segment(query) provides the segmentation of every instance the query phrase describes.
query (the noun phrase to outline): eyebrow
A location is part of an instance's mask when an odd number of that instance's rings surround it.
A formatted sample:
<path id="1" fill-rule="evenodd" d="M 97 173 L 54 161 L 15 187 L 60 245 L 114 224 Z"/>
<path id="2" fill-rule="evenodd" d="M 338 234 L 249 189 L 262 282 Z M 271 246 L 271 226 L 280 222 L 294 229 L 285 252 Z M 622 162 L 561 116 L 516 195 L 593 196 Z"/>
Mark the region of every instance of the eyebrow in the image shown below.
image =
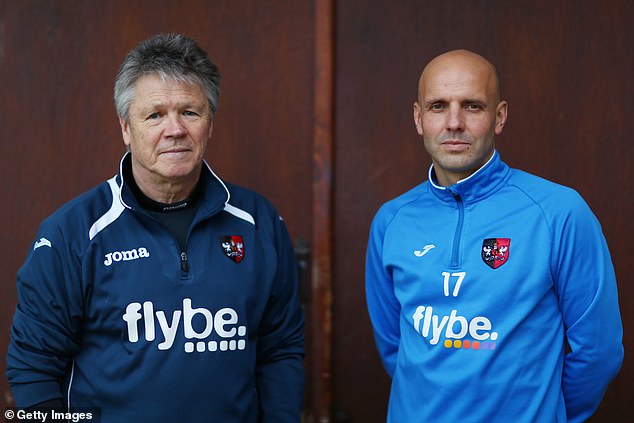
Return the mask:
<path id="1" fill-rule="evenodd" d="M 206 102 L 201 102 L 200 104 L 196 104 L 196 102 L 186 101 L 188 102 L 178 103 L 175 105 L 177 109 L 204 109 Z M 146 107 L 138 109 L 142 112 L 148 112 L 152 110 L 163 109 L 167 107 L 165 103 L 161 102 L 149 103 Z"/>
<path id="2" fill-rule="evenodd" d="M 447 103 L 448 101 L 444 99 L 440 98 L 436 98 L 438 99 L 432 99 L 424 102 L 425 107 L 426 106 L 429 106 L 438 103 Z"/>
<path id="3" fill-rule="evenodd" d="M 465 104 L 478 104 L 484 106 L 482 107 L 487 107 L 488 105 L 487 101 L 482 99 L 474 98 L 466 98 L 462 100 L 461 99 L 460 104 L 464 105 Z M 449 103 L 450 101 L 446 99 L 442 98 L 436 98 L 424 102 L 424 107 L 428 107 L 434 104 L 441 103 Z"/>

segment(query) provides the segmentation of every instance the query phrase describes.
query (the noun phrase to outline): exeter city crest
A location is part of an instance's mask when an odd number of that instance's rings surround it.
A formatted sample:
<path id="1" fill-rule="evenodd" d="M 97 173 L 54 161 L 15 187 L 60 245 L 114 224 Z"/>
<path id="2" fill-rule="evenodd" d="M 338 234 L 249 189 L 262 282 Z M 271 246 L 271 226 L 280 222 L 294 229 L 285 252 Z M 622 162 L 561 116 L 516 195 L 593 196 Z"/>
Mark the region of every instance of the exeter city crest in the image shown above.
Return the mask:
<path id="1" fill-rule="evenodd" d="M 240 263 L 243 259 L 245 254 L 245 249 L 243 241 L 242 236 L 237 235 L 219 236 L 220 243 L 223 251 L 226 257 L 227 257 L 236 263 Z"/>
<path id="2" fill-rule="evenodd" d="M 508 260 L 510 252 L 510 238 L 491 238 L 483 240 L 481 256 L 484 262 L 493 269 L 496 269 L 504 264 Z"/>

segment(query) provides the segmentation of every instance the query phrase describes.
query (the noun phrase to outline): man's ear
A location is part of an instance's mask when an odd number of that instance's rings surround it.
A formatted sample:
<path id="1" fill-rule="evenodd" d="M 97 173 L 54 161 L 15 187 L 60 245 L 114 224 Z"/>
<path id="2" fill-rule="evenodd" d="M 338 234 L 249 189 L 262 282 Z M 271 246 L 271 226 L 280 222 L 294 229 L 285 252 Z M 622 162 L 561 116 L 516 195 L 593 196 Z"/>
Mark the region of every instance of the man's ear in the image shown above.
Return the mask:
<path id="1" fill-rule="evenodd" d="M 414 121 L 417 131 L 419 135 L 423 136 L 422 117 L 422 111 L 418 102 L 414 102 L 413 107 L 413 115 Z"/>
<path id="2" fill-rule="evenodd" d="M 495 127 L 494 131 L 496 135 L 500 135 L 502 132 L 507 119 L 508 113 L 508 103 L 505 101 L 501 101 L 498 105 L 496 109 L 496 118 Z"/>
<path id="3" fill-rule="evenodd" d="M 129 148 L 130 142 L 130 129 L 129 125 L 122 116 L 119 116 L 119 122 L 121 129 L 123 141 L 127 148 Z"/>

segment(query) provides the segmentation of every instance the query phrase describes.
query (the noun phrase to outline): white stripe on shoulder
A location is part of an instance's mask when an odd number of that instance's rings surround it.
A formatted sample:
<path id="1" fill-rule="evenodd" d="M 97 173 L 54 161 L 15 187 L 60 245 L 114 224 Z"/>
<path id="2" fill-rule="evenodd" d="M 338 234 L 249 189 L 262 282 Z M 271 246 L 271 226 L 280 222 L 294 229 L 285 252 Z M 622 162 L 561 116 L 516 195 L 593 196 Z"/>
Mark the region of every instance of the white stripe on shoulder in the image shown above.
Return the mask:
<path id="1" fill-rule="evenodd" d="M 92 225 L 89 231 L 89 239 L 91 240 L 101 231 L 116 220 L 121 214 L 125 208 L 119 198 L 120 189 L 116 181 L 116 176 L 107 181 L 110 187 L 112 195 L 112 203 L 111 208 Z"/>
<path id="2" fill-rule="evenodd" d="M 252 215 L 247 212 L 243 210 L 233 206 L 228 203 L 226 203 L 224 209 L 227 212 L 254 225 L 255 225 L 255 221 Z"/>

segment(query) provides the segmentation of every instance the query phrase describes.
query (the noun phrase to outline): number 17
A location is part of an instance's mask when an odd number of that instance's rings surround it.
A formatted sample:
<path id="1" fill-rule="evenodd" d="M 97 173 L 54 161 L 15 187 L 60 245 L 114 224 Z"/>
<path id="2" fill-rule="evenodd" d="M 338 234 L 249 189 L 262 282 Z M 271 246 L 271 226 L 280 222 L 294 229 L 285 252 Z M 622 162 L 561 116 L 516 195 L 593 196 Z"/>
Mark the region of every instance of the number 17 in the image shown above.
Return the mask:
<path id="1" fill-rule="evenodd" d="M 442 272 L 444 279 L 444 295 L 448 297 L 450 295 L 449 290 L 450 292 L 450 281 L 452 277 L 457 278 L 453 291 L 451 296 L 457 297 L 462 283 L 466 275 L 466 272 L 456 272 L 452 273 L 446 272 Z"/>

